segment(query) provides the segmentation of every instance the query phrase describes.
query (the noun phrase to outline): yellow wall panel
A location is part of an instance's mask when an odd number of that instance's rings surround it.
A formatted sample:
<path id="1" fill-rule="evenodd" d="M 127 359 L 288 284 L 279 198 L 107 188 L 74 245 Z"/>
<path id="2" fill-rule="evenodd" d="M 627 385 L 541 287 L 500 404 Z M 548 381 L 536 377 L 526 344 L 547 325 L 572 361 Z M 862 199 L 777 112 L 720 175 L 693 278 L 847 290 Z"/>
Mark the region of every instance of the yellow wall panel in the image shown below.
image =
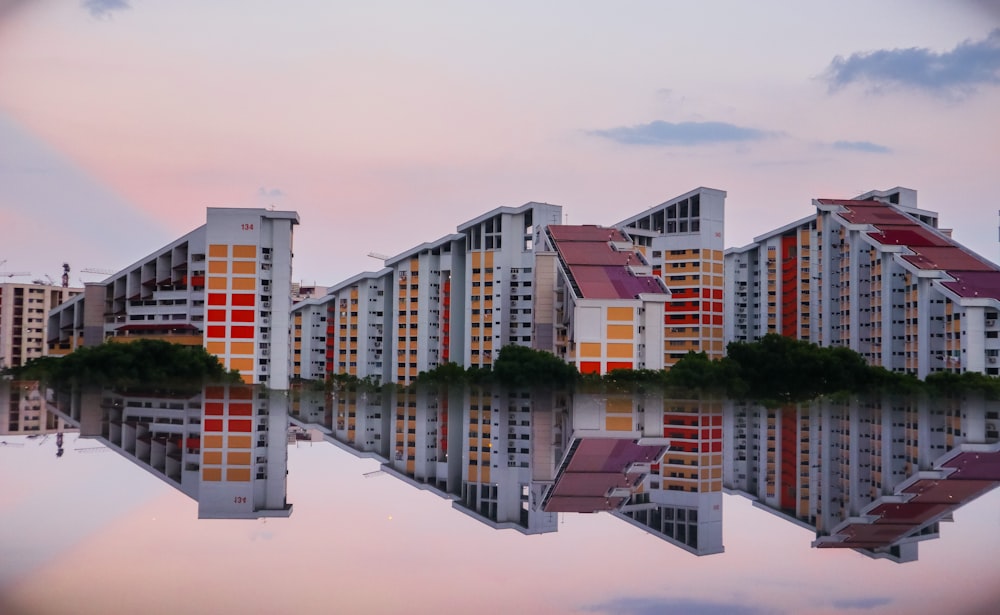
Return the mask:
<path id="1" fill-rule="evenodd" d="M 205 467 L 207 468 L 202 468 L 202 479 L 205 481 L 221 481 L 221 468 L 209 468 Z"/>
<path id="2" fill-rule="evenodd" d="M 484 253 L 484 260 L 483 267 L 493 267 L 494 261 L 494 251 L 489 251 Z"/>
<path id="3" fill-rule="evenodd" d="M 223 445 L 223 437 L 220 435 L 206 435 L 202 437 L 202 443 L 203 447 L 208 448 L 221 448 Z"/>
<path id="4" fill-rule="evenodd" d="M 256 261 L 235 261 L 231 264 L 233 265 L 232 270 L 234 274 L 255 275 L 257 270 L 257 265 Z"/>
<path id="5" fill-rule="evenodd" d="M 579 356 L 591 358 L 592 357 L 596 358 L 601 356 L 601 344 L 598 342 L 584 342 L 579 344 Z"/>
<path id="6" fill-rule="evenodd" d="M 235 290 L 256 290 L 256 278 L 233 278 L 233 284 L 232 288 Z"/>
<path id="7" fill-rule="evenodd" d="M 228 261 L 218 261 L 210 260 L 208 263 L 208 272 L 211 274 L 223 274 L 227 273 L 228 269 Z"/>
<path id="8" fill-rule="evenodd" d="M 208 281 L 208 288 L 211 290 L 226 290 L 228 286 L 227 282 L 227 278 L 223 277 L 209 277 L 207 281 Z"/>
<path id="9" fill-rule="evenodd" d="M 233 245 L 233 256 L 236 258 L 256 258 L 257 252 L 257 246 L 253 245 Z"/>
<path id="10" fill-rule="evenodd" d="M 228 468 L 226 474 L 226 480 L 233 482 L 250 482 L 251 472 L 250 468 Z"/>
<path id="11" fill-rule="evenodd" d="M 230 354 L 237 355 L 254 355 L 254 342 L 238 342 L 234 341 L 230 343 Z"/>
<path id="12" fill-rule="evenodd" d="M 230 435 L 228 438 L 228 446 L 230 449 L 245 448 L 250 448 L 251 444 L 251 436 L 243 435 Z"/>
<path id="13" fill-rule="evenodd" d="M 633 409 L 633 402 L 631 397 L 621 397 L 617 398 L 613 397 L 607 400 L 605 407 L 606 413 L 626 413 L 631 414 Z"/>
<path id="14" fill-rule="evenodd" d="M 252 358 L 230 358 L 229 368 L 241 371 L 252 371 L 254 366 Z"/>
<path id="15" fill-rule="evenodd" d="M 606 416 L 606 429 L 609 431 L 633 431 L 633 422 L 631 416 Z"/>
<path id="16" fill-rule="evenodd" d="M 607 339 L 633 339 L 633 325 L 607 325 Z"/>
<path id="17" fill-rule="evenodd" d="M 249 466 L 251 463 L 251 453 L 247 451 L 242 451 L 238 452 L 229 452 L 227 455 L 227 464 L 232 465 L 244 465 Z"/>
<path id="18" fill-rule="evenodd" d="M 634 347 L 632 344 L 620 343 L 608 343 L 607 348 L 607 356 L 610 358 L 632 358 L 634 355 Z"/>
<path id="19" fill-rule="evenodd" d="M 212 451 L 204 450 L 202 463 L 206 464 L 215 465 L 220 465 L 222 462 L 222 455 L 221 451 Z"/>
<path id="20" fill-rule="evenodd" d="M 630 307 L 607 307 L 607 320 L 624 321 L 632 322 L 634 319 L 634 310 Z"/>
<path id="21" fill-rule="evenodd" d="M 226 352 L 226 342 L 222 341 L 210 341 L 205 344 L 206 351 L 211 354 L 220 355 L 224 355 Z"/>
<path id="22" fill-rule="evenodd" d="M 211 244 L 208 248 L 208 253 L 209 257 L 228 257 L 228 245 L 222 244 Z"/>

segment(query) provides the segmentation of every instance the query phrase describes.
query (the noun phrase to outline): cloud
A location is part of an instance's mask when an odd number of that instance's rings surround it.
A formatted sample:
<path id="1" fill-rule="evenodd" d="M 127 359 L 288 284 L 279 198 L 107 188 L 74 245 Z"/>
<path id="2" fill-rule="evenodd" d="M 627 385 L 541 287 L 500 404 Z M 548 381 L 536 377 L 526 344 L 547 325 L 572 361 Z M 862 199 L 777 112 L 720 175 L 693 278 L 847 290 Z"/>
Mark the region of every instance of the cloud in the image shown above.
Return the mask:
<path id="1" fill-rule="evenodd" d="M 1000 84 L 1000 27 L 992 31 L 985 39 L 978 41 L 967 40 L 959 44 L 952 50 L 938 53 L 926 48 L 886 49 L 853 54 L 846 58 L 836 56 L 827 69 L 825 76 L 832 92 L 854 83 L 866 83 L 870 85 L 870 91 L 879 92 L 888 87 L 901 87 L 921 90 L 940 95 L 960 97 L 972 93 L 977 86 Z"/>
<path id="2" fill-rule="evenodd" d="M 872 597 L 870 598 L 857 598 L 833 600 L 832 605 L 837 609 L 856 609 L 867 610 L 886 605 L 892 602 L 892 598 L 882 597 Z"/>
<path id="3" fill-rule="evenodd" d="M 82 0 L 81 3 L 84 8 L 90 12 L 93 17 L 98 18 L 106 18 L 110 17 L 112 12 L 131 8 L 130 0 Z"/>
<path id="4" fill-rule="evenodd" d="M 267 188 L 262 186 L 258 190 L 258 196 L 268 198 L 278 198 L 283 196 L 286 194 L 279 188 Z"/>
<path id="5" fill-rule="evenodd" d="M 584 612 L 613 613 L 623 615 L 764 615 L 777 613 L 776 611 L 739 603 L 727 603 L 704 601 L 689 599 L 678 599 L 647 597 L 636 598 L 630 597 L 619 597 L 607 602 L 583 607 Z"/>
<path id="6" fill-rule="evenodd" d="M 892 150 L 889 147 L 867 141 L 836 141 L 831 145 L 835 149 L 872 153 L 891 153 Z"/>
<path id="7" fill-rule="evenodd" d="M 723 122 L 686 122 L 674 123 L 658 120 L 644 124 L 591 131 L 593 135 L 603 137 L 626 145 L 643 145 L 692 146 L 717 143 L 754 141 L 776 136 L 776 133 L 738 126 Z"/>

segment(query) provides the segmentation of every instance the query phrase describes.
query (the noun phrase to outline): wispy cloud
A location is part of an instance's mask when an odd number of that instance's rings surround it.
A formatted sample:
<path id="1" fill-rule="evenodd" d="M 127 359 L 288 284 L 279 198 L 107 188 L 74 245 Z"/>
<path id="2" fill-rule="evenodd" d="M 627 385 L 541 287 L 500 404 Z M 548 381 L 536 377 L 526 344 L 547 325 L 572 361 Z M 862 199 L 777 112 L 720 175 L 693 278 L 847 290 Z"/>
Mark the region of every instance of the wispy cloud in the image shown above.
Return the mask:
<path id="1" fill-rule="evenodd" d="M 837 141 L 832 144 L 833 149 L 854 151 L 870 153 L 891 153 L 892 150 L 889 147 L 867 141 Z"/>
<path id="2" fill-rule="evenodd" d="M 825 76 L 833 92 L 853 83 L 867 83 L 871 92 L 879 92 L 892 87 L 905 87 L 953 97 L 960 97 L 970 94 L 979 86 L 1000 84 L 1000 28 L 994 30 L 985 38 L 978 41 L 967 40 L 959 44 L 952 50 L 938 53 L 926 48 L 886 49 L 852 54 L 847 58 L 836 56 L 827 69 Z"/>
<path id="3" fill-rule="evenodd" d="M 884 606 L 891 603 L 893 599 L 886 597 L 871 597 L 867 598 L 859 598 L 834 600 L 832 604 L 834 608 L 844 610 L 849 609 L 866 610 Z"/>
<path id="4" fill-rule="evenodd" d="M 778 135 L 777 133 L 739 126 L 723 122 L 685 122 L 675 123 L 656 120 L 649 123 L 591 131 L 590 134 L 613 140 L 622 144 L 633 145 L 694 146 L 708 144 L 755 141 Z"/>
<path id="5" fill-rule="evenodd" d="M 131 8 L 130 0 L 82 0 L 81 3 L 84 8 L 90 12 L 93 17 L 98 18 L 108 18 L 115 11 L 123 10 Z"/>
<path id="6" fill-rule="evenodd" d="M 678 599 L 651 597 L 620 597 L 601 603 L 583 607 L 582 611 L 601 613 L 613 613 L 617 615 L 774 615 L 777 611 L 740 603 L 727 603 L 695 600 L 691 599 Z"/>
<path id="7" fill-rule="evenodd" d="M 267 188 L 263 186 L 258 189 L 258 196 L 268 198 L 277 198 L 281 197 L 285 195 L 284 191 L 279 188 Z"/>

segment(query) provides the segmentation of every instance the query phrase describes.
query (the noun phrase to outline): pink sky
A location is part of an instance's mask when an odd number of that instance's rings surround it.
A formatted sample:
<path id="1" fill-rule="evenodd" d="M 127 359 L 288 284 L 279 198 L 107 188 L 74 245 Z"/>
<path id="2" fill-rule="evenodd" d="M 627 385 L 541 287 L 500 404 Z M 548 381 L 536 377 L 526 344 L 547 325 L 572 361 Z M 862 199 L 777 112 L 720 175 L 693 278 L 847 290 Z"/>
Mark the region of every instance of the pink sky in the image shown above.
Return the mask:
<path id="1" fill-rule="evenodd" d="M 666 3 L 518 2 L 489 5 L 449 2 L 425 4 L 235 1 L 0 1 L 0 251 L 1 269 L 57 277 L 64 260 L 80 268 L 118 269 L 203 222 L 205 206 L 271 206 L 300 212 L 294 275 L 303 281 L 330 284 L 381 264 L 366 253 L 394 254 L 452 232 L 457 225 L 492 208 L 535 200 L 563 205 L 571 223 L 608 224 L 702 184 L 728 191 L 726 244 L 732 246 L 812 212 L 812 197 L 844 197 L 901 184 L 918 190 L 921 207 L 940 211 L 942 226 L 955 228 L 955 238 L 994 261 L 997 257 L 1000 62 L 1000 13 L 985 2 L 844 2 L 792 11 L 781 2 Z M 693 132 L 686 141 L 675 135 L 685 125 Z M 46 229 L 46 241 L 22 229 Z"/>

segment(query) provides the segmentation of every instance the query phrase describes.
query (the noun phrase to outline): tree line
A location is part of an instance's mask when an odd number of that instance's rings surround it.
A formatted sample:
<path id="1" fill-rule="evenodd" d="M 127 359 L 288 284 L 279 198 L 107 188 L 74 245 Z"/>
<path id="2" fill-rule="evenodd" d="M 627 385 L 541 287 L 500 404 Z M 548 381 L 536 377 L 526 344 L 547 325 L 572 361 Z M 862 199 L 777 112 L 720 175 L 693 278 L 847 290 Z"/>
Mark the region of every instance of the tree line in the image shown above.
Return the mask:
<path id="1" fill-rule="evenodd" d="M 57 385 L 94 385 L 128 389 L 143 388 L 183 388 L 200 385 L 206 382 L 241 382 L 238 372 L 227 370 L 215 355 L 210 354 L 202 347 L 175 344 L 160 340 L 138 340 L 130 343 L 104 343 L 100 345 L 80 348 L 64 356 L 49 356 L 32 359 L 23 366 L 9 369 L 7 373 L 16 379 L 41 380 Z"/>
<path id="2" fill-rule="evenodd" d="M 710 359 L 705 352 L 689 352 L 668 370 L 614 370 L 604 375 L 582 375 L 571 365 L 550 353 L 513 345 L 502 348 L 492 370 L 475 368 L 465 369 L 451 362 L 419 375 L 417 382 L 433 384 L 474 383 L 494 383 L 512 387 L 609 387 L 622 388 L 655 387 L 669 390 L 713 394 L 744 400 L 804 401 L 824 394 L 843 393 L 884 393 L 950 395 L 966 392 L 978 392 L 1000 400 L 1000 379 L 977 373 L 934 373 L 922 381 L 911 375 L 894 372 L 868 364 L 862 355 L 846 347 L 821 347 L 811 343 L 770 333 L 758 341 L 729 343 L 726 357 L 716 360 Z"/>

